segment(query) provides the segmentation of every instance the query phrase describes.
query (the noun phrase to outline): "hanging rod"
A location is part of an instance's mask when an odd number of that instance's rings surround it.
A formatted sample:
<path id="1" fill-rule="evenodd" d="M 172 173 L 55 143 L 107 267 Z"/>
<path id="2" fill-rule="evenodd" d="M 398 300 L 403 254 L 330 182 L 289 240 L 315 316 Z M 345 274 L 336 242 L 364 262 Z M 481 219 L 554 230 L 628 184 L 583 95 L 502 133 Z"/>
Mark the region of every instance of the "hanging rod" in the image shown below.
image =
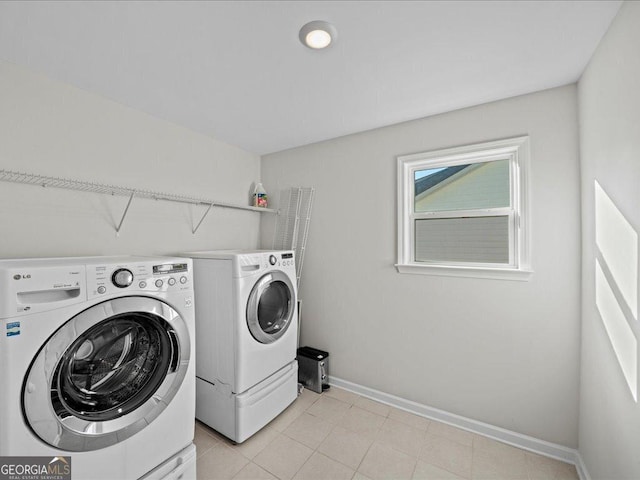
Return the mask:
<path id="1" fill-rule="evenodd" d="M 278 213 L 277 210 L 261 207 L 255 207 L 200 198 L 149 190 L 142 190 L 99 183 L 54 177 L 0 169 L 0 181 L 25 184 L 45 187 L 49 187 L 116 196 L 125 196 L 129 198 L 126 208 L 116 232 L 120 231 L 133 197 L 176 202 L 209 207 L 198 224 L 192 231 L 195 233 L 211 208 L 218 207 L 236 209 L 264 213 Z"/>

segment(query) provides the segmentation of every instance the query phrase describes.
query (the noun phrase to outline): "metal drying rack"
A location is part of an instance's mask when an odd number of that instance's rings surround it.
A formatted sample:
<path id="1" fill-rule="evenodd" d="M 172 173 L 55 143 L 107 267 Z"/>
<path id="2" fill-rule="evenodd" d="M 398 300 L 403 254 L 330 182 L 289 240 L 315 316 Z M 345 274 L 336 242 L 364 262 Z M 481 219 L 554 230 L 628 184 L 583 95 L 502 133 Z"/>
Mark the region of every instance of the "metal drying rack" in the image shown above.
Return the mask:
<path id="1" fill-rule="evenodd" d="M 278 210 L 260 207 L 254 207 L 187 196 L 148 190 L 136 189 L 91 182 L 39 175 L 1 169 L 0 174 L 0 181 L 46 187 L 58 188 L 93 193 L 115 196 L 124 196 L 129 198 L 121 219 L 116 229 L 116 234 L 120 231 L 134 197 L 139 198 L 176 202 L 208 207 L 196 226 L 191 230 L 194 235 L 208 214 L 212 207 L 219 207 L 251 211 L 261 213 L 272 213 L 277 214 Z"/>
<path id="2" fill-rule="evenodd" d="M 281 204 L 283 193 L 288 196 L 286 206 L 284 204 L 279 211 L 281 214 L 277 219 L 273 242 L 273 248 L 280 250 L 295 250 L 295 256 L 297 283 L 299 287 L 309 229 L 312 208 L 315 190 L 314 188 L 293 187 L 285 192 L 281 192 Z"/>
<path id="3" fill-rule="evenodd" d="M 293 187 L 280 193 L 281 205 L 280 213 L 276 220 L 273 243 L 273 248 L 280 250 L 294 250 L 295 254 L 296 276 L 297 286 L 299 291 L 303 263 L 305 254 L 315 190 L 314 188 Z M 298 297 L 298 336 L 297 341 L 299 346 L 302 322 L 301 299 Z M 288 195 L 286 203 L 282 201 L 284 194 Z"/>

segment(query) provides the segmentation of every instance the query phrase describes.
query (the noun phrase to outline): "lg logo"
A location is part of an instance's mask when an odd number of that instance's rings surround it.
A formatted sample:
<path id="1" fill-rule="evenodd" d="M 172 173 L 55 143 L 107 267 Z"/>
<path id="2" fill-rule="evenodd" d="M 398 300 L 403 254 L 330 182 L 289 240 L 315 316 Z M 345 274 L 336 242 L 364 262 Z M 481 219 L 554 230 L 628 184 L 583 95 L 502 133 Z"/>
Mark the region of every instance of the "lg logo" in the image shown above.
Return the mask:
<path id="1" fill-rule="evenodd" d="M 14 280 L 29 279 L 31 278 L 31 276 L 30 274 L 24 275 L 17 274 L 13 276 Z"/>

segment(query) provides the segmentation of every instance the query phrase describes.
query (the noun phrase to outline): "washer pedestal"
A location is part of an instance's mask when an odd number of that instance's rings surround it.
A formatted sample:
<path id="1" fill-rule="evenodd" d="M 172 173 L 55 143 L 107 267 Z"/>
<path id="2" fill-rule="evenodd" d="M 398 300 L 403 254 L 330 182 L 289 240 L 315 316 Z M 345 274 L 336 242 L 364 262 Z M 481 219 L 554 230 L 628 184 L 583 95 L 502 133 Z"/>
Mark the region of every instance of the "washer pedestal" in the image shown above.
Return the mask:
<path id="1" fill-rule="evenodd" d="M 297 398 L 297 388 L 298 368 L 297 361 L 293 361 L 264 380 L 246 391 L 235 395 L 228 385 L 220 383 L 211 383 L 196 377 L 196 418 L 237 443 L 241 443 L 265 426 L 279 414 Z"/>

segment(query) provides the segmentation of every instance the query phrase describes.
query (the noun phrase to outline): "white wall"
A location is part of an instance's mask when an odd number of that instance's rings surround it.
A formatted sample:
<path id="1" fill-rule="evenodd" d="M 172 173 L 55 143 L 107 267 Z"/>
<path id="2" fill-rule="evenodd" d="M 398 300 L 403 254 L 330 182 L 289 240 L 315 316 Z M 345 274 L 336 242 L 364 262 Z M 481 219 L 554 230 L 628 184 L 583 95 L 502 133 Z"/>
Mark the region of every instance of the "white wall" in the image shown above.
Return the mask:
<path id="1" fill-rule="evenodd" d="M 632 390 L 637 394 L 638 341 L 640 333 L 637 315 L 638 303 L 638 234 L 640 227 L 640 70 L 640 2 L 625 2 L 590 62 L 579 83 L 579 108 L 583 214 L 583 285 L 582 354 L 579 449 L 592 479 L 640 479 L 640 407 L 634 398 Z M 596 226 L 596 180 L 609 199 L 598 193 L 600 208 Z M 605 274 L 596 291 L 596 258 Z M 622 368 L 620 364 L 627 366 L 627 376 Z"/>
<path id="2" fill-rule="evenodd" d="M 300 294 L 303 304 L 302 343 L 330 351 L 331 375 L 417 402 L 570 447 L 576 447 L 579 364 L 580 248 L 577 109 L 576 86 L 568 86 L 340 138 L 266 156 L 262 160 L 262 178 L 267 191 L 274 193 L 293 184 L 317 188 Z M 523 135 L 531 135 L 532 224 L 534 277 L 526 282 L 398 274 L 393 266 L 396 261 L 396 156 Z M 272 242 L 272 219 L 263 217 L 262 239 L 265 246 Z"/>
<path id="3" fill-rule="evenodd" d="M 258 156 L 67 85 L 56 82 L 8 63 L 0 63 L 0 169 L 13 170 L 207 198 L 248 205 L 251 185 L 259 177 L 260 161 Z M 197 249 L 228 248 L 256 248 L 258 241 L 259 213 L 213 208 L 195 235 L 190 232 L 204 212 L 205 208 L 152 200 L 134 199 L 119 236 L 114 234 L 128 199 L 0 182 L 0 258 L 109 254 L 164 254 Z"/>

